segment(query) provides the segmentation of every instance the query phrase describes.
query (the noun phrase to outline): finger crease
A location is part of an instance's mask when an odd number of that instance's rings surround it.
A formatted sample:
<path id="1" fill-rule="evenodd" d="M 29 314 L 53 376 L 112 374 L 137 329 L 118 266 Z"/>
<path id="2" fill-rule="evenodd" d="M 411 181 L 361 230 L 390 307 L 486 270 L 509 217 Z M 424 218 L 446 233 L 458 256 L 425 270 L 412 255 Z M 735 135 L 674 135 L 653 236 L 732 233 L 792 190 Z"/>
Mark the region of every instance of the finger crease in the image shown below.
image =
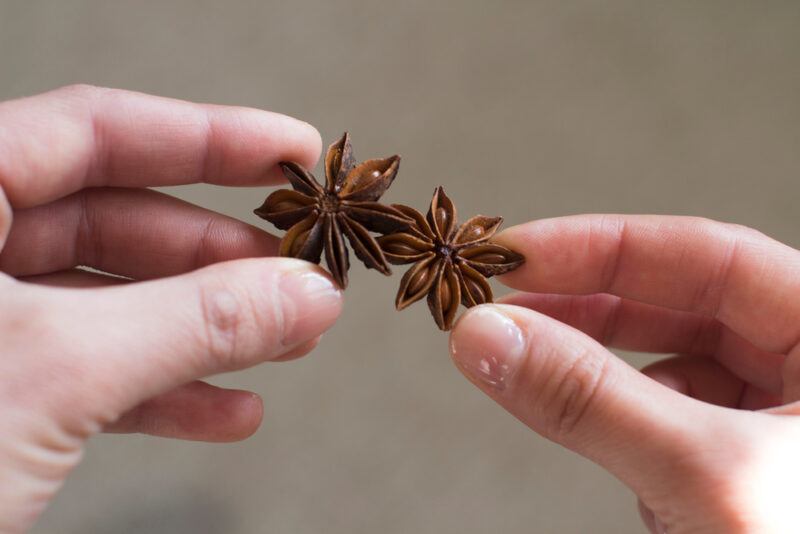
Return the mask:
<path id="1" fill-rule="evenodd" d="M 625 243 L 627 239 L 628 227 L 626 220 L 622 219 L 619 224 L 616 241 L 617 243 L 616 249 L 608 261 L 604 269 L 603 284 L 603 292 L 613 293 L 612 289 L 616 284 L 617 279 L 619 275 L 620 266 L 625 247 Z"/>
<path id="2" fill-rule="evenodd" d="M 601 343 L 606 346 L 611 345 L 616 335 L 618 323 L 622 313 L 623 299 L 617 298 L 606 316 L 606 318 L 601 338 Z"/>
<path id="3" fill-rule="evenodd" d="M 734 237 L 727 251 L 719 269 L 704 286 L 695 300 L 693 309 L 707 310 L 707 314 L 715 319 L 719 319 L 719 315 L 722 308 L 725 292 L 737 258 L 739 253 L 741 239 Z"/>
<path id="4" fill-rule="evenodd" d="M 200 168 L 198 174 L 199 180 L 203 183 L 210 183 L 213 179 L 213 174 L 218 174 L 219 163 L 214 164 L 216 173 L 212 173 L 211 169 L 214 157 L 213 151 L 214 141 L 216 136 L 214 123 L 207 109 L 204 114 L 205 124 L 205 135 L 202 159 L 200 157 Z"/>
<path id="5" fill-rule="evenodd" d="M 701 318 L 695 327 L 688 346 L 688 351 L 690 354 L 703 355 L 713 354 L 715 358 L 718 357 L 721 349 L 721 342 L 723 329 L 722 324 L 713 319 Z"/>
<path id="6" fill-rule="evenodd" d="M 207 251 L 212 250 L 210 245 L 216 226 L 216 221 L 215 217 L 209 217 L 201 233 L 196 250 L 195 251 L 192 266 L 195 269 L 205 266 L 208 262 Z"/>
<path id="7" fill-rule="evenodd" d="M 555 393 L 555 398 L 563 398 L 556 420 L 558 436 L 565 437 L 574 432 L 585 418 L 586 414 L 595 402 L 602 384 L 606 381 L 609 370 L 609 359 L 587 350 L 572 362 L 565 372 Z M 598 363 L 595 356 L 603 360 Z"/>
<path id="8" fill-rule="evenodd" d="M 92 139 L 91 144 L 94 148 L 91 159 L 89 158 L 85 172 L 84 181 L 85 184 L 96 184 L 105 183 L 107 179 L 111 174 L 109 167 L 111 159 L 108 154 L 104 124 L 97 114 L 94 110 L 93 99 L 89 98 L 87 102 Z"/>
<path id="9" fill-rule="evenodd" d="M 95 220 L 94 211 L 86 191 L 78 194 L 79 210 L 79 219 L 76 240 L 77 247 L 74 253 L 74 258 L 73 263 L 76 265 L 87 265 L 95 267 L 100 265 L 102 250 L 100 244 L 101 240 L 97 234 L 98 230 Z"/>

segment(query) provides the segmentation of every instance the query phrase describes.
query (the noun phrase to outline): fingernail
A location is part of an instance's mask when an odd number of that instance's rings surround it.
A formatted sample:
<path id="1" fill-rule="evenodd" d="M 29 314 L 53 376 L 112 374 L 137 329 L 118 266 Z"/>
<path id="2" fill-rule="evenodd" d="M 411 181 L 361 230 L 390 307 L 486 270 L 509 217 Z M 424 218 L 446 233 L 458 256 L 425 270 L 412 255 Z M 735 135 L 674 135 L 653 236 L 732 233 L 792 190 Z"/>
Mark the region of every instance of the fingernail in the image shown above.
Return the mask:
<path id="1" fill-rule="evenodd" d="M 468 312 L 457 324 L 451 338 L 451 354 L 457 366 L 472 380 L 496 390 L 501 391 L 507 387 L 520 365 L 526 351 L 527 343 L 523 332 L 511 318 L 503 312 L 502 308 L 494 306 L 482 306 Z"/>
<path id="2" fill-rule="evenodd" d="M 315 338 L 332 326 L 341 311 L 342 301 L 341 291 L 331 279 L 304 263 L 299 268 L 290 270 L 284 273 L 280 282 L 284 320 L 284 334 L 283 343 L 287 348 Z"/>

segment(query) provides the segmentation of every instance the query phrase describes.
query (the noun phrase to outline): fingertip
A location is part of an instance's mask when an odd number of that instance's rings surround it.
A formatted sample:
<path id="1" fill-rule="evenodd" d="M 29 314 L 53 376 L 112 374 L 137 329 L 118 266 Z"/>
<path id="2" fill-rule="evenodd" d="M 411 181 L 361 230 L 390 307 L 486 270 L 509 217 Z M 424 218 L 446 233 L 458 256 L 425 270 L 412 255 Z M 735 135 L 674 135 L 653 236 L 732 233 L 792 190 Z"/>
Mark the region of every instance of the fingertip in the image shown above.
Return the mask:
<path id="1" fill-rule="evenodd" d="M 335 324 L 343 308 L 343 292 L 331 277 L 317 265 L 294 258 L 279 257 L 241 260 L 216 265 L 209 268 L 200 284 L 211 288 L 204 290 L 204 314 L 212 324 L 212 331 L 225 334 L 223 349 L 211 352 L 223 354 L 222 365 L 247 366 L 257 363 L 298 357 L 314 346 L 318 338 Z M 249 335 L 249 340 L 243 337 L 233 344 L 231 334 L 233 330 Z M 219 286 L 220 277 L 228 281 Z M 235 356 L 225 355 L 235 352 Z"/>
<path id="2" fill-rule="evenodd" d="M 205 159 L 205 181 L 226 185 L 264 185 L 282 183 L 286 181 L 278 164 L 282 161 L 293 161 L 312 169 L 321 153 L 322 142 L 319 132 L 307 122 L 279 113 L 254 108 L 211 105 L 204 105 L 209 126 L 207 137 L 208 155 Z"/>
<path id="3" fill-rule="evenodd" d="M 160 434 L 169 437 L 222 443 L 241 441 L 253 435 L 259 428 L 263 419 L 263 400 L 258 394 L 245 390 L 220 388 L 203 382 L 195 382 L 189 386 L 195 388 L 195 398 L 181 406 L 182 410 L 171 413 L 167 410 L 160 412 L 154 410 L 151 415 L 155 420 L 162 419 L 160 427 L 168 428 L 174 425 L 182 430 L 171 435 L 167 432 Z M 158 436 L 159 432 L 151 432 Z"/>
<path id="4" fill-rule="evenodd" d="M 551 218 L 536 219 L 509 226 L 505 228 L 494 236 L 492 241 L 497 242 L 505 246 L 516 247 L 522 249 L 528 248 L 541 239 L 547 239 L 564 234 L 565 229 L 571 224 L 576 224 L 576 222 L 570 223 L 570 217 L 555 217 Z M 578 219 L 576 216 L 571 219 Z"/>
<path id="5" fill-rule="evenodd" d="M 496 233 L 492 238 L 491 241 L 504 246 L 512 245 L 519 237 L 521 233 L 521 229 L 522 225 L 514 225 L 505 228 Z"/>
<path id="6" fill-rule="evenodd" d="M 303 132 L 302 137 L 304 140 L 303 146 L 305 151 L 297 161 L 309 169 L 314 167 L 318 161 L 322 151 L 323 142 L 320 132 L 311 124 L 301 120 L 295 119 L 299 124 L 299 129 Z"/>
<path id="7" fill-rule="evenodd" d="M 342 292 L 332 279 L 317 266 L 304 261 L 288 258 L 251 258 L 219 263 L 184 275 L 147 282 L 84 291 L 71 290 L 61 306 L 67 311 L 78 298 L 91 313 L 91 318 L 81 317 L 80 325 L 127 324 L 122 342 L 119 337 L 95 349 L 108 352 L 108 366 L 124 366 L 135 374 L 127 380 L 139 385 L 129 402 L 139 402 L 201 377 L 250 367 L 273 359 L 297 357 L 311 347 L 317 338 L 335 323 L 342 310 Z M 109 369 L 98 366 L 90 371 L 102 377 Z M 163 350 L 154 352 L 149 348 L 156 344 Z M 63 320 L 65 330 L 73 327 Z"/>
<path id="8" fill-rule="evenodd" d="M 105 426 L 104 431 L 115 433 L 130 433 L 137 432 L 156 436 L 197 441 L 216 442 L 231 442 L 245 439 L 257 431 L 263 418 L 263 400 L 256 394 L 249 391 L 222 388 L 200 381 L 194 381 L 142 403 L 125 413 L 119 419 Z"/>
<path id="9" fill-rule="evenodd" d="M 282 362 L 291 361 L 305 356 L 317 347 L 322 336 L 318 336 L 318 337 L 300 345 L 277 357 L 272 360 L 274 362 Z"/>
<path id="10" fill-rule="evenodd" d="M 489 304 L 472 308 L 464 313 L 455 326 L 450 337 L 450 353 L 455 364 L 466 377 L 484 390 L 498 392 L 505 390 L 522 364 L 527 352 L 528 341 L 526 332 L 518 325 L 507 306 Z"/>
<path id="11" fill-rule="evenodd" d="M 531 225 L 538 221 L 534 221 L 509 227 L 498 233 L 492 238 L 492 242 L 507 248 L 520 254 L 525 257 L 525 262 L 517 268 L 509 272 L 495 277 L 504 285 L 517 289 L 522 289 L 530 284 L 531 278 L 540 264 L 536 259 L 535 242 L 531 235 Z"/>
<path id="12" fill-rule="evenodd" d="M 322 140 L 321 135 L 315 127 L 304 121 L 289 116 L 266 112 L 270 114 L 273 120 L 272 128 L 281 152 L 274 158 L 276 162 L 287 161 L 293 161 L 308 169 L 314 169 L 322 151 Z M 275 165 L 270 169 L 270 183 L 282 183 L 286 182 L 285 176 L 279 166 Z"/>
<path id="13" fill-rule="evenodd" d="M 231 400 L 229 418 L 228 432 L 219 436 L 219 441 L 231 442 L 244 440 L 256 433 L 262 423 L 264 411 L 263 400 L 258 394 L 249 391 L 237 390 L 230 390 L 231 394 L 237 397 Z"/>
<path id="14" fill-rule="evenodd" d="M 343 304 L 343 292 L 327 273 L 317 266 L 305 261 L 287 258 L 280 258 L 282 272 L 279 284 L 282 299 L 283 317 L 283 346 L 293 348 L 316 338 L 333 326 L 341 312 Z"/>

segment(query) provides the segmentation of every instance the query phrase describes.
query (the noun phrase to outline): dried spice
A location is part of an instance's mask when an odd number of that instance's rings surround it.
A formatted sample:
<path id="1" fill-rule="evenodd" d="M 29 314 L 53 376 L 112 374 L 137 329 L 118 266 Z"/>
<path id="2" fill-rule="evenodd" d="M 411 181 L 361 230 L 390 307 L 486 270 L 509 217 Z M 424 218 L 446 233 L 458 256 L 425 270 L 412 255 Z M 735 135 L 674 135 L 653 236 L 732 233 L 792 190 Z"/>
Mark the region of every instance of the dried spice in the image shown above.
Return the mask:
<path id="1" fill-rule="evenodd" d="M 393 205 L 394 208 L 413 219 L 414 223 L 406 230 L 380 237 L 378 241 L 388 260 L 395 264 L 415 263 L 402 278 L 396 300 L 396 309 L 401 310 L 427 295 L 428 306 L 438 327 L 443 330 L 448 330 L 452 327 L 459 303 L 468 307 L 492 301 L 494 297 L 486 278 L 511 271 L 525 262 L 522 256 L 502 246 L 488 242 L 502 223 L 502 217 L 475 216 L 459 226 L 455 206 L 439 186 L 434 193 L 426 218 L 416 210 L 407 206 Z"/>
<path id="2" fill-rule="evenodd" d="M 279 164 L 294 190 L 284 189 L 273 192 L 255 212 L 258 216 L 287 231 L 280 244 L 279 254 L 319 263 L 324 249 L 327 266 L 333 277 L 343 289 L 348 284 L 349 254 L 345 241 L 346 237 L 358 258 L 369 268 L 375 269 L 386 275 L 392 274 L 385 255 L 370 232 L 389 233 L 407 228 L 413 221 L 397 209 L 377 202 L 392 183 L 398 171 L 400 157 L 396 155 L 383 159 L 371 159 L 355 165 L 349 136 L 346 132 L 340 139 L 329 147 L 325 159 L 326 185 L 322 186 L 308 170 L 293 161 Z"/>

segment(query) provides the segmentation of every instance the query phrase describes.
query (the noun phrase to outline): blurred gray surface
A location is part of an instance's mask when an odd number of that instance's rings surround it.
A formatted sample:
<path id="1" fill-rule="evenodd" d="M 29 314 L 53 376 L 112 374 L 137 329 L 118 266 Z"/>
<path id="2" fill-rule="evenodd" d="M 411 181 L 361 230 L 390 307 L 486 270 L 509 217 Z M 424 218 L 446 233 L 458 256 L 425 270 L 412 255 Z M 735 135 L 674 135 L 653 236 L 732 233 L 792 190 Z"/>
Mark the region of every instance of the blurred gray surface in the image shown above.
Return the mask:
<path id="1" fill-rule="evenodd" d="M 463 214 L 504 214 L 509 225 L 535 218 L 583 212 L 645 212 L 701 215 L 752 226 L 794 246 L 800 245 L 800 4 L 793 2 L 556 2 L 490 1 L 336 2 L 46 1 L 0 2 L 0 98 L 18 97 L 76 81 L 118 87 L 192 100 L 253 106 L 298 116 L 320 128 L 326 145 L 346 128 L 352 133 L 357 158 L 402 153 L 401 175 L 385 199 L 424 208 L 436 184 L 444 184 Z M 391 304 L 399 277 L 385 278 L 355 266 L 343 318 L 310 358 L 215 378 L 215 383 L 251 389 L 264 396 L 267 412 L 262 430 L 247 442 L 230 445 L 187 443 L 136 436 L 101 436 L 91 441 L 85 458 L 34 533 L 479 533 L 642 533 L 631 494 L 597 467 L 537 437 L 486 399 L 450 366 L 444 336 L 436 330 L 422 303 L 398 315 Z M 170 190 L 183 198 L 259 225 L 251 211 L 267 192 L 198 186 Z M 645 357 L 626 356 L 637 367 Z"/>

